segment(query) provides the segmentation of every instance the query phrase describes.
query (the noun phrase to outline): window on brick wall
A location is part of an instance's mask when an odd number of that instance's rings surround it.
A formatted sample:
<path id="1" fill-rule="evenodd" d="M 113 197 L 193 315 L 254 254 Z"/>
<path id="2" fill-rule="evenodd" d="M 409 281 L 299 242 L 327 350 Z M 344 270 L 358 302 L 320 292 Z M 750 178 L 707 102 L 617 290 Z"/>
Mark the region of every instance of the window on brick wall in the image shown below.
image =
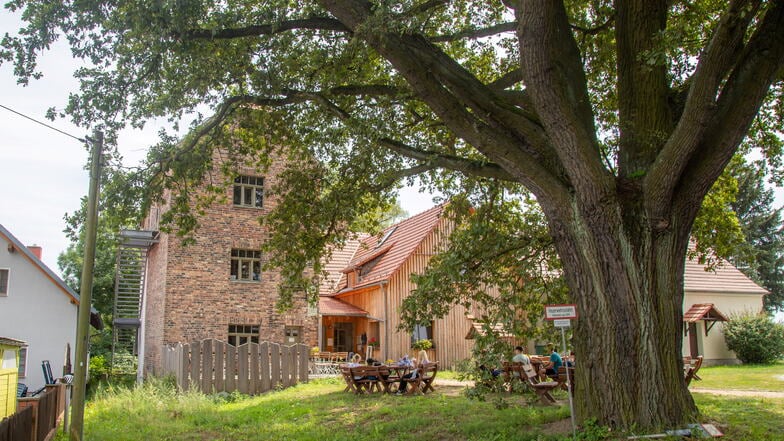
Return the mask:
<path id="1" fill-rule="evenodd" d="M 302 326 L 286 326 L 284 329 L 285 338 L 285 342 L 291 344 L 298 343 L 302 342 Z"/>
<path id="2" fill-rule="evenodd" d="M 251 342 L 254 343 L 259 343 L 259 325 L 248 325 L 230 324 L 228 327 L 228 335 L 227 342 L 233 346 L 237 346 Z"/>
<path id="3" fill-rule="evenodd" d="M 233 194 L 233 204 L 236 206 L 261 208 L 263 204 L 263 177 L 241 176 L 234 179 Z"/>
<path id="4" fill-rule="evenodd" d="M 261 272 L 261 252 L 257 250 L 231 249 L 231 258 L 230 279 L 242 281 L 259 281 Z"/>
<path id="5" fill-rule="evenodd" d="M 9 269 L 0 269 L 0 297 L 4 297 L 8 295 Z"/>

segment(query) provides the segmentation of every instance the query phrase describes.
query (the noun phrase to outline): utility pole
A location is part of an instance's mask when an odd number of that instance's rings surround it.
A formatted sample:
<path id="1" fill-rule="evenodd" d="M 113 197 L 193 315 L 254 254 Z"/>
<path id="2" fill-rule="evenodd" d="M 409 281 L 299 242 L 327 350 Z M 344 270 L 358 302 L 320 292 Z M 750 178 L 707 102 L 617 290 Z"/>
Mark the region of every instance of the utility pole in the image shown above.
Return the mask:
<path id="1" fill-rule="evenodd" d="M 90 142 L 92 145 L 90 175 L 90 183 L 88 196 L 87 219 L 85 230 L 85 247 L 80 291 L 75 356 L 75 369 L 70 436 L 70 441 L 81 441 L 83 437 L 83 427 L 86 387 L 87 362 L 89 343 L 89 331 L 96 243 L 98 212 L 98 205 L 103 142 L 103 135 L 102 131 L 96 131 Z"/>

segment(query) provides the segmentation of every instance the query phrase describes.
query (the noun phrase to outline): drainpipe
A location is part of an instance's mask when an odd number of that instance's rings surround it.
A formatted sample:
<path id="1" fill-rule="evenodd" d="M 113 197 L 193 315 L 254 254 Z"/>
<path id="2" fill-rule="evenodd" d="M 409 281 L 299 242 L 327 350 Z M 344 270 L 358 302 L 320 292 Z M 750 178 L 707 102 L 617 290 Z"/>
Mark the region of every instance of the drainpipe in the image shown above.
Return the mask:
<path id="1" fill-rule="evenodd" d="M 382 294 L 383 292 L 384 308 L 384 351 L 383 360 L 387 360 L 390 359 L 388 354 L 389 348 L 389 331 L 388 298 L 387 285 L 388 281 L 383 281 L 381 284 Z"/>

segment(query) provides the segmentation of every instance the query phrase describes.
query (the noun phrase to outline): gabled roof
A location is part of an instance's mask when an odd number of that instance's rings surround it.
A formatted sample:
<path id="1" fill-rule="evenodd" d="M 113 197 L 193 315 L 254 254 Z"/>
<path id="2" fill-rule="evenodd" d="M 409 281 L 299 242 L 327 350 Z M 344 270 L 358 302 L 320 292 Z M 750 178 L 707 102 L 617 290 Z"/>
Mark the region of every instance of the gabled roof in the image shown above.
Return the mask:
<path id="1" fill-rule="evenodd" d="M 713 270 L 707 269 L 706 265 L 701 264 L 694 259 L 687 259 L 685 263 L 684 280 L 684 292 L 708 292 L 719 293 L 760 294 L 764 295 L 770 293 L 764 288 L 759 286 L 729 262 L 722 259 L 720 265 Z"/>
<path id="2" fill-rule="evenodd" d="M 367 238 L 368 234 L 363 234 L 354 239 L 349 239 L 342 248 L 333 250 L 329 260 L 324 264 L 323 268 L 327 273 L 326 279 L 319 284 L 319 295 L 321 296 L 333 294 L 339 287 L 345 285 L 345 275 L 343 271 L 351 261 L 363 240 Z"/>
<path id="3" fill-rule="evenodd" d="M 356 285 L 349 289 L 352 290 L 387 280 L 393 276 L 396 272 L 414 252 L 417 247 L 438 225 L 445 205 L 441 204 L 389 227 L 377 235 L 368 237 L 364 239 L 344 271 L 351 271 L 368 262 L 378 258 L 373 267 Z M 383 237 L 383 243 L 379 243 Z M 343 282 L 340 286 L 346 286 Z"/>
<path id="4" fill-rule="evenodd" d="M 79 305 L 80 299 L 79 295 L 75 292 L 58 276 L 46 265 L 39 259 L 0 223 L 0 235 L 8 241 L 14 252 L 19 252 L 38 269 L 57 287 L 65 294 L 69 296 L 75 304 Z M 103 323 L 99 313 L 94 307 L 91 307 L 91 317 L 90 321 L 92 326 L 97 329 L 103 329 Z"/>
<path id="5" fill-rule="evenodd" d="M 27 343 L 23 341 L 6 337 L 4 337 L 0 336 L 0 345 L 23 347 L 27 346 Z"/>

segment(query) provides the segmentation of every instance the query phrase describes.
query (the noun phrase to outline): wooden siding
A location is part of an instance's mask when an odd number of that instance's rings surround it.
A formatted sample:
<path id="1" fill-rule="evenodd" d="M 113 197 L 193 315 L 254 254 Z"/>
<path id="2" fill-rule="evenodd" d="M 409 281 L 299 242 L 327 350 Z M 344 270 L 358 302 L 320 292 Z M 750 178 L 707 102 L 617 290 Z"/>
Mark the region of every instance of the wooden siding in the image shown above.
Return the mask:
<path id="1" fill-rule="evenodd" d="M 382 353 L 385 358 L 397 359 L 405 354 L 415 357 L 417 351 L 410 349 L 410 332 L 396 330 L 401 323 L 399 309 L 403 301 L 417 286 L 410 280 L 411 274 L 420 274 L 424 272 L 431 257 L 441 250 L 452 228 L 450 220 L 441 219 L 438 226 L 418 245 L 413 253 L 390 280 L 388 284 L 383 286 L 382 293 L 386 290 L 388 314 L 386 322 L 382 324 L 382 334 L 386 328 L 388 342 L 381 339 Z M 473 342 L 464 338 L 472 322 L 465 317 L 466 311 L 462 306 L 454 306 L 446 317 L 434 320 L 433 333 L 435 360 L 430 361 L 438 361 L 446 368 L 451 368 L 458 362 L 469 357 Z"/>

